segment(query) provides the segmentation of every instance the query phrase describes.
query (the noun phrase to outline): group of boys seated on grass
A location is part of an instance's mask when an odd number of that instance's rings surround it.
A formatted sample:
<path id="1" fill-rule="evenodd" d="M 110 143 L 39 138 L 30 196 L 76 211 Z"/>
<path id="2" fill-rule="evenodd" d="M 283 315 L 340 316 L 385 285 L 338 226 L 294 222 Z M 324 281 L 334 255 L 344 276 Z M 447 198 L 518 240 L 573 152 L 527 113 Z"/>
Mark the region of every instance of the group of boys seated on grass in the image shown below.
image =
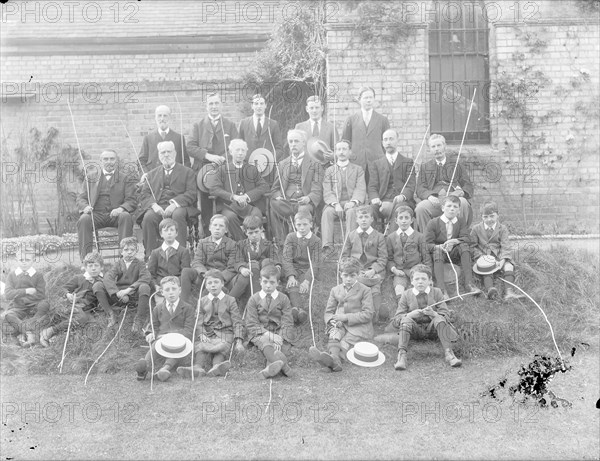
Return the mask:
<path id="1" fill-rule="evenodd" d="M 122 258 L 103 276 L 103 261 L 98 253 L 89 253 L 83 261 L 85 272 L 74 277 L 65 284 L 73 325 L 79 327 L 93 321 L 93 312 L 100 309 L 107 314 L 110 327 L 116 324 L 119 310 L 126 305 L 138 307 L 131 331 L 143 333 L 151 349 L 135 366 L 139 381 L 143 380 L 161 357 L 156 350 L 156 341 L 170 333 L 179 333 L 194 342 L 186 356 L 168 357 L 156 371 L 157 379 L 165 381 L 174 372 L 186 377 L 222 376 L 229 370 L 232 348 L 239 352 L 244 350 L 244 336 L 263 353 L 268 365 L 259 373 L 266 378 L 278 375 L 293 376 L 286 356 L 293 342 L 295 324 L 304 322 L 307 316 L 302 295 L 308 293 L 323 263 L 321 241 L 312 231 L 312 215 L 300 211 L 294 216 L 295 231 L 288 234 L 280 255 L 272 244 L 263 238 L 262 219 L 249 215 L 242 224 L 248 239 L 236 242 L 226 236 L 227 220 L 223 215 L 214 215 L 210 222 L 210 237 L 200 240 L 193 256 L 177 242 L 177 223 L 165 218 L 158 227 L 164 243 L 151 253 L 147 265 L 135 257 L 139 242 L 133 237 L 121 240 Z M 459 216 L 460 200 L 451 194 L 444 199 L 442 216 L 430 220 L 424 236 L 412 228 L 414 213 L 410 207 L 400 206 L 395 214 L 398 230 L 386 236 L 373 228 L 372 207 L 363 205 L 356 210 L 357 228 L 349 234 L 341 252 L 338 268 L 343 283 L 332 288 L 324 313 L 327 338 L 327 353 L 311 346 L 308 356 L 331 371 L 340 371 L 346 354 L 357 342 L 374 340 L 373 321 L 389 322 L 384 331 L 395 335 L 398 343 L 397 371 L 406 369 L 406 352 L 410 338 L 435 333 L 442 344 L 446 361 L 454 368 L 462 363 L 452 352 L 452 344 L 459 337 L 452 325 L 444 276 L 444 264 L 450 262 L 461 266 L 467 292 L 478 295 L 482 292 L 473 283 L 473 272 L 482 276 L 485 293 L 490 300 L 498 297 L 492 274 L 501 270 L 506 281 L 514 283 L 514 266 L 507 227 L 498 221 L 498 208 L 495 202 L 486 202 L 482 208 L 482 221 L 470 230 Z M 68 328 L 68 318 L 49 326 L 50 306 L 46 299 L 44 277 L 27 261 L 21 260 L 8 277 L 6 294 L 9 304 L 2 314 L 3 323 L 12 327 L 25 348 L 39 343 L 48 347 L 50 338 Z M 397 308 L 393 317 L 382 305 L 381 286 L 388 272 L 392 276 Z M 199 310 L 194 309 L 190 303 L 195 286 L 200 288 Z M 153 292 L 161 296 L 151 312 L 149 300 Z M 507 285 L 504 299 L 520 297 Z M 237 303 L 247 297 L 248 301 L 242 314 Z M 190 360 L 192 347 L 195 352 L 194 363 Z M 472 255 L 478 262 L 472 268 Z"/>

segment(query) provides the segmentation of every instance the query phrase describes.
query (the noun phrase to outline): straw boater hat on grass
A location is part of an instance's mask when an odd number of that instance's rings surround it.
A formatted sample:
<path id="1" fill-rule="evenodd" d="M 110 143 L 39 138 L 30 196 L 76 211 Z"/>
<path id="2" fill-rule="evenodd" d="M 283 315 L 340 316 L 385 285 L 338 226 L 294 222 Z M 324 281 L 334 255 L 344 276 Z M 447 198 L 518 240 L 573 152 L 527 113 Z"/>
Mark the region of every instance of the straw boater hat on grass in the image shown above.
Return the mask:
<path id="1" fill-rule="evenodd" d="M 490 275 L 501 269 L 502 263 L 496 260 L 493 256 L 487 255 L 481 255 L 477 260 L 473 267 L 473 272 L 474 272 L 480 275 Z"/>
<path id="2" fill-rule="evenodd" d="M 358 342 L 353 348 L 348 351 L 347 358 L 350 362 L 363 367 L 375 367 L 385 363 L 385 355 L 380 351 L 376 345 L 368 342 Z"/>
<path id="3" fill-rule="evenodd" d="M 168 358 L 181 358 L 187 356 L 192 350 L 192 342 L 182 334 L 178 333 L 168 333 L 161 337 L 156 342 L 156 351 L 162 356 Z"/>

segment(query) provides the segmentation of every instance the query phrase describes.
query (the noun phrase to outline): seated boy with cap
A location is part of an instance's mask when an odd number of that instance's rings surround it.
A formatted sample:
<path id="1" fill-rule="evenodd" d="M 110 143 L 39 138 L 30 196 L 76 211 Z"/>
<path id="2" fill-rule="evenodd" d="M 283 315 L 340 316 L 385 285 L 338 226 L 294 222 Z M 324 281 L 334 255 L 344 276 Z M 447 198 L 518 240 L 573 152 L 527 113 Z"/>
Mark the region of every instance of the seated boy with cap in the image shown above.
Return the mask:
<path id="1" fill-rule="evenodd" d="M 210 376 L 223 376 L 229 369 L 231 365 L 227 359 L 235 339 L 235 347 L 237 352 L 244 352 L 244 347 L 242 343 L 243 335 L 243 324 L 235 298 L 223 292 L 224 278 L 220 271 L 212 268 L 205 273 L 205 284 L 208 294 L 200 299 L 199 307 L 201 319 L 197 331 L 196 337 L 195 352 L 199 354 L 193 366 L 177 367 L 177 374 L 187 377 L 198 377 L 206 374 Z M 203 366 L 206 361 L 213 364 L 207 373 Z"/>
<path id="2" fill-rule="evenodd" d="M 150 349 L 144 359 L 140 359 L 135 366 L 138 381 L 144 380 L 153 363 L 157 363 L 161 355 L 166 358 L 163 365 L 156 374 L 157 378 L 161 381 L 165 381 L 169 379 L 172 370 L 177 368 L 191 352 L 192 348 L 191 342 L 195 319 L 193 307 L 180 299 L 181 289 L 179 278 L 175 276 L 168 276 L 160 280 L 164 301 L 153 308 L 150 327 L 145 333 L 146 340 L 150 345 Z M 169 342 L 162 339 L 170 333 L 178 333 L 178 337 L 169 334 Z M 175 339 L 171 344 L 171 338 Z"/>
<path id="3" fill-rule="evenodd" d="M 470 236 L 473 257 L 476 261 L 473 270 L 476 274 L 481 275 L 483 279 L 484 290 L 489 300 L 498 297 L 498 292 L 493 283 L 493 273 L 501 271 L 506 281 L 514 283 L 514 264 L 512 260 L 512 246 L 510 241 L 508 228 L 503 224 L 499 223 L 498 205 L 490 200 L 482 205 L 482 222 L 473 226 Z M 523 294 L 515 293 L 511 285 L 506 283 L 504 300 L 524 298 Z"/>

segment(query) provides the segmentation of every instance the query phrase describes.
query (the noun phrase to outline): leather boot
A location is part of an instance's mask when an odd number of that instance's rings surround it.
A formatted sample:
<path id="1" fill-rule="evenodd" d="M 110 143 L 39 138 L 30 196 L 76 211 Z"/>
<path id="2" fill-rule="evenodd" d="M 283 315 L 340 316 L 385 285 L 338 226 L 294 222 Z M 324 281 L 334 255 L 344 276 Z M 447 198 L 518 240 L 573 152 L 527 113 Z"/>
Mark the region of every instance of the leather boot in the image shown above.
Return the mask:
<path id="1" fill-rule="evenodd" d="M 407 368 L 406 351 L 404 350 L 400 350 L 397 357 L 397 361 L 394 365 L 394 369 L 397 370 L 406 370 Z"/>
<path id="2" fill-rule="evenodd" d="M 283 366 L 281 367 L 281 371 L 285 376 L 290 377 L 294 376 L 295 373 L 293 371 L 290 366 L 289 366 L 287 357 L 280 351 L 276 351 L 275 353 L 275 357 L 283 362 Z"/>
<path id="3" fill-rule="evenodd" d="M 26 341 L 21 346 L 25 348 L 32 347 L 37 343 L 37 339 L 35 333 L 31 331 L 26 331 Z"/>
<path id="4" fill-rule="evenodd" d="M 42 330 L 42 331 L 40 335 L 40 344 L 45 347 L 49 347 L 49 339 L 57 333 L 53 327 L 49 327 Z"/>
<path id="5" fill-rule="evenodd" d="M 445 360 L 449 363 L 451 367 L 460 367 L 462 363 L 462 361 L 455 356 L 452 350 L 453 349 L 445 349 Z"/>
<path id="6" fill-rule="evenodd" d="M 262 369 L 259 373 L 262 377 L 266 379 L 271 378 L 277 375 L 281 370 L 284 364 L 281 360 L 278 360 L 268 364 L 267 365 L 263 370 Z"/>
<path id="7" fill-rule="evenodd" d="M 117 324 L 118 320 L 116 313 L 114 311 L 110 311 L 109 315 L 109 319 L 108 323 L 107 328 L 111 328 L 113 326 Z"/>
<path id="8" fill-rule="evenodd" d="M 193 375 L 194 378 L 198 378 L 205 375 L 206 373 L 204 369 L 197 365 L 196 364 L 193 368 L 191 367 L 178 367 L 176 371 L 178 375 L 187 378 L 191 379 Z"/>
<path id="9" fill-rule="evenodd" d="M 487 299 L 492 300 L 496 299 L 498 296 L 498 290 L 493 286 L 488 289 L 486 294 L 487 298 Z"/>
<path id="10" fill-rule="evenodd" d="M 169 379 L 171 375 L 170 369 L 171 368 L 166 365 L 164 365 L 156 374 L 156 376 L 159 380 L 164 382 L 165 381 Z"/>

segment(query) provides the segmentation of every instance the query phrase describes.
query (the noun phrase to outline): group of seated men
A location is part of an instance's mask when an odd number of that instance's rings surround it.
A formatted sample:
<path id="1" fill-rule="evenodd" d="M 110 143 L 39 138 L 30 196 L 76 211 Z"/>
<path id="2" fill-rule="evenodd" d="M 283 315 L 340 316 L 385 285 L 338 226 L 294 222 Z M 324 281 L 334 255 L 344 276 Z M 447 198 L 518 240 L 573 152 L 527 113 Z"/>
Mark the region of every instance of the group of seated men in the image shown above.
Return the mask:
<path id="1" fill-rule="evenodd" d="M 93 232 L 104 227 L 117 227 L 119 240 L 132 235 L 135 216 L 142 230 L 145 259 L 162 243 L 157 226 L 166 217 L 175 219 L 179 229 L 177 240 L 185 246 L 188 239 L 188 222 L 200 216 L 205 234 L 214 209 L 210 197 L 214 197 L 217 212 L 228 217 L 228 235 L 237 241 L 245 237 L 241 225 L 244 218 L 251 215 L 262 218 L 267 215 L 273 240 L 281 246 L 292 223 L 291 218 L 299 211 L 311 212 L 320 231 L 323 248 L 328 250 L 334 247 L 334 220 L 342 220 L 346 235 L 356 227 L 355 210 L 359 205 L 370 204 L 375 218 L 384 220 L 390 233 L 397 228 L 394 217 L 398 207 L 405 205 L 416 211 L 415 229 L 424 232 L 428 220 L 442 214 L 440 198 L 448 193 L 460 197 L 460 215 L 470 225 L 472 218 L 470 203 L 474 188 L 465 167 L 446 155 L 446 142 L 440 134 L 431 136 L 429 146 L 434 158 L 422 163 L 418 176 L 413 161 L 400 153 L 398 132 L 390 128 L 389 119 L 373 110 L 375 91 L 368 86 L 360 89 L 358 100 L 362 110 L 346 119 L 341 139 L 331 123 L 323 119 L 323 104 L 316 95 L 308 98 L 306 108 L 310 118 L 287 132 L 287 144 L 290 155 L 284 158 L 281 132 L 277 122 L 265 116 L 265 97 L 256 94 L 252 101 L 253 115 L 236 124 L 222 116 L 220 96 L 215 93 L 207 96 L 207 115 L 194 125 L 189 140 L 169 127 L 171 112 L 167 106 L 157 106 L 155 113 L 157 129 L 145 136 L 139 156 L 140 172 L 120 171 L 116 152 L 108 149 L 100 153 L 101 173 L 89 176 L 77 201 L 80 217 L 77 225 L 81 260 L 94 248 Z M 266 175 L 248 160 L 252 151 L 265 146 L 273 153 L 274 163 Z M 197 173 L 208 163 L 215 167 L 206 177 L 207 193 L 197 189 Z"/>

